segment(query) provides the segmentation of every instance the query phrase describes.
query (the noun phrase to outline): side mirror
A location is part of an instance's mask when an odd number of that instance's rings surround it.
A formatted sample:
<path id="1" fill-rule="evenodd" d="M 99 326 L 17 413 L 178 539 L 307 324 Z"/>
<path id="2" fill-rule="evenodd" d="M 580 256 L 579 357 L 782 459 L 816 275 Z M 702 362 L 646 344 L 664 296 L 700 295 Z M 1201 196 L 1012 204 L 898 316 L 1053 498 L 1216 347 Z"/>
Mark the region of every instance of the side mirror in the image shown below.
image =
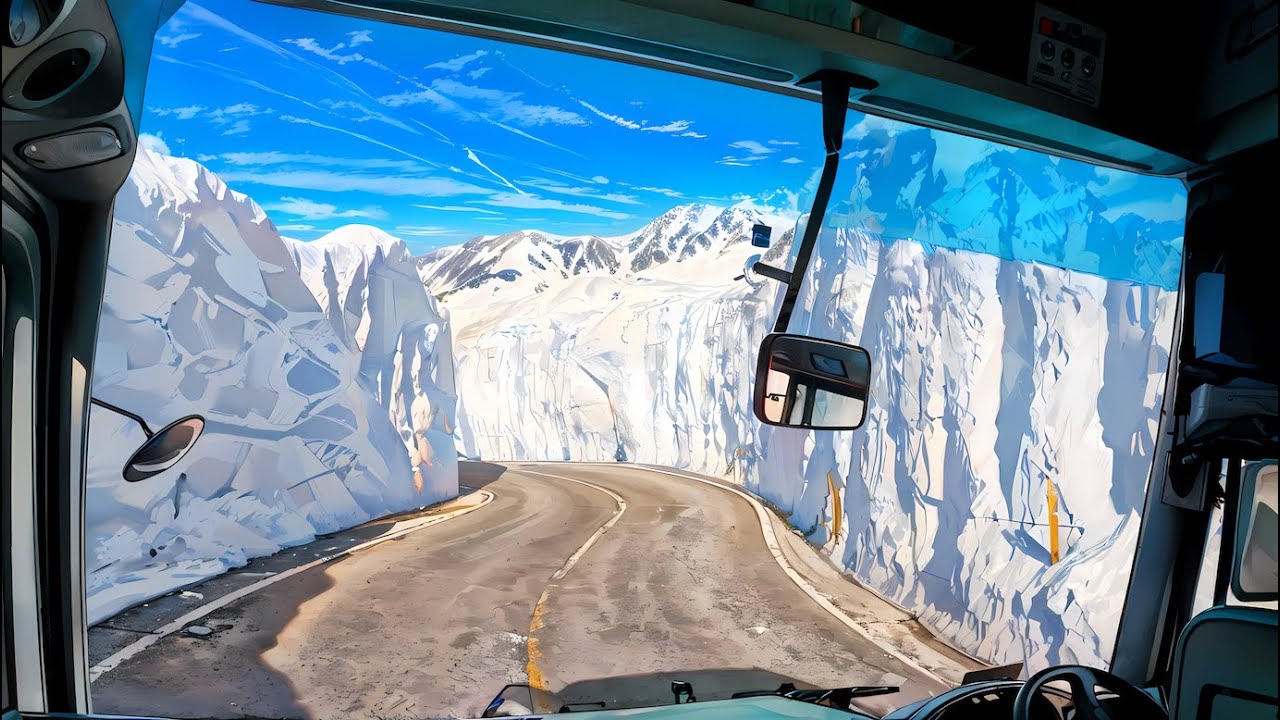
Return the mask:
<path id="1" fill-rule="evenodd" d="M 1250 464 L 1243 470 L 1235 535 L 1233 546 L 1234 556 L 1232 579 L 1232 590 L 1236 597 L 1245 601 L 1271 601 L 1276 599 L 1279 592 L 1277 547 L 1278 535 L 1277 495 L 1277 466 L 1274 460 Z"/>
<path id="2" fill-rule="evenodd" d="M 91 396 L 90 403 L 130 419 L 139 425 L 147 439 L 129 458 L 123 470 L 123 478 L 129 482 L 138 482 L 169 469 L 185 456 L 201 435 L 205 426 L 205 420 L 196 414 L 174 421 L 154 433 L 140 415 Z"/>
<path id="3" fill-rule="evenodd" d="M 761 344 L 757 363 L 753 407 L 756 417 L 765 424 L 813 429 L 850 430 L 859 428 L 865 422 L 871 370 L 870 356 L 866 350 L 856 346 L 792 334 L 772 333 Z"/>
<path id="4" fill-rule="evenodd" d="M 178 420 L 162 428 L 150 436 L 131 456 L 126 463 L 123 472 L 124 480 L 131 482 L 140 481 L 160 473 L 173 466 L 187 454 L 203 432 L 205 423 L 202 417 L 193 415 Z"/>

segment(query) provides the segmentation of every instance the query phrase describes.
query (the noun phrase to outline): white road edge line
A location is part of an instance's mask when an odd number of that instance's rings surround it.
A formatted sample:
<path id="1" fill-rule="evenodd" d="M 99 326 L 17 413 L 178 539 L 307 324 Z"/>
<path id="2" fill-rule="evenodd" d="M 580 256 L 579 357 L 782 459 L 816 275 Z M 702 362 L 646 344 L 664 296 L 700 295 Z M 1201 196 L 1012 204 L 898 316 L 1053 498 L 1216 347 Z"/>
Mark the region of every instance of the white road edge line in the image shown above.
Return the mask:
<path id="1" fill-rule="evenodd" d="M 634 468 L 661 473 L 689 480 L 693 480 L 734 493 L 745 499 L 755 509 L 766 544 L 777 563 L 793 582 L 798 587 L 820 606 L 843 624 L 890 656 L 950 688 L 956 685 L 930 670 L 886 642 L 876 637 L 838 608 L 794 569 L 784 557 L 766 508 L 755 497 L 740 489 L 688 474 L 653 467 L 630 465 Z"/>
<path id="2" fill-rule="evenodd" d="M 625 512 L 627 507 L 625 499 L 608 489 L 588 482 L 572 478 L 534 470 L 516 469 L 515 471 L 573 482 L 609 495 L 614 499 L 617 505 L 617 510 L 613 516 L 596 530 L 578 550 L 569 557 L 561 568 L 552 576 L 551 581 L 555 582 L 563 579 L 566 575 L 586 552 L 611 528 L 615 525 Z"/>
<path id="3" fill-rule="evenodd" d="M 480 489 L 481 502 L 442 514 L 396 524 L 385 533 L 365 542 L 262 579 L 194 609 L 114 653 L 90 669 L 90 683 L 103 675 L 162 639 L 180 630 L 189 624 L 233 602 L 275 583 L 336 559 L 468 513 L 488 504 L 496 497 L 489 491 Z"/>

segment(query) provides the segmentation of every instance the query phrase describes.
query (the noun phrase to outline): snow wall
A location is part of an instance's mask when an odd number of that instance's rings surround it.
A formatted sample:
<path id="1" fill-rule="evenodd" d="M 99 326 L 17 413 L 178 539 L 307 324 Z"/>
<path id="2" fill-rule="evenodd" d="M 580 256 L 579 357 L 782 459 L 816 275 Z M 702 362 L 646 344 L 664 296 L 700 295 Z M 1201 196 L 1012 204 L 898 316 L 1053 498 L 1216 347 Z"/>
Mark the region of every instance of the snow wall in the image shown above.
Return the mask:
<path id="1" fill-rule="evenodd" d="M 142 416 L 153 429 L 190 413 L 204 416 L 207 429 L 189 455 L 171 470 L 135 484 L 122 480 L 122 465 L 145 436 L 134 422 L 95 405 L 90 418 L 85 529 L 89 620 L 96 623 L 127 607 L 287 547 L 381 516 L 427 505 L 457 495 L 457 464 L 452 441 L 454 402 L 449 320 L 423 288 L 404 243 L 367 228 L 342 228 L 342 236 L 306 245 L 281 238 L 263 210 L 198 164 L 139 148 L 136 164 L 118 197 L 95 365 L 93 396 Z"/>
<path id="2" fill-rule="evenodd" d="M 1181 248 L 1181 224 L 1110 212 L 1066 162 L 1022 151 L 992 152 L 966 168 L 960 187 L 945 191 L 931 131 L 919 130 L 855 141 L 851 155 L 877 158 L 859 165 L 844 201 L 833 206 L 790 330 L 867 346 L 873 360 L 872 398 L 868 423 L 855 432 L 809 432 L 760 426 L 749 410 L 756 351 L 773 317 L 780 292 L 770 281 L 735 280 L 752 249 L 746 242 L 753 221 L 781 222 L 747 206 L 716 213 L 699 206 L 678 207 L 631 236 L 609 239 L 618 256 L 608 264 L 552 263 L 564 240 L 529 232 L 468 242 L 423 275 L 454 316 L 461 451 L 483 459 L 615 460 L 666 465 L 732 479 L 771 502 L 824 553 L 858 580 L 908 610 L 955 647 L 994 663 L 1026 661 L 1030 672 L 1052 663 L 1108 664 L 1135 546 L 1169 353 Z M 1050 481 L 1060 497 L 1062 560 L 1050 564 L 1046 503 Z M 785 266 L 791 233 L 765 257 Z"/>

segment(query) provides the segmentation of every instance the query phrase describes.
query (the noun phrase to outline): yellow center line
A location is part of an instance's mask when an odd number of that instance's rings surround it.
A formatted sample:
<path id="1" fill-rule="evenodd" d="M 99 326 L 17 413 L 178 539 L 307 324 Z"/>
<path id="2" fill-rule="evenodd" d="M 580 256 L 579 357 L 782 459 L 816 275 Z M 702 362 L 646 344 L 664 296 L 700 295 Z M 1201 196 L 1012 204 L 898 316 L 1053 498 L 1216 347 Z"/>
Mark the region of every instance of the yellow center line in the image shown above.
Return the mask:
<path id="1" fill-rule="evenodd" d="M 614 499 L 617 507 L 616 512 L 587 539 L 565 562 L 552 576 L 549 583 L 543 591 L 533 610 L 527 642 L 527 654 L 526 671 L 529 685 L 536 690 L 548 690 L 548 681 L 540 665 L 544 658 L 536 633 L 545 627 L 546 607 L 550 591 L 574 566 L 579 560 L 612 526 L 616 524 L 626 510 L 626 501 L 619 495 L 598 485 L 569 477 L 522 469 L 523 473 L 576 483 L 609 495 Z"/>

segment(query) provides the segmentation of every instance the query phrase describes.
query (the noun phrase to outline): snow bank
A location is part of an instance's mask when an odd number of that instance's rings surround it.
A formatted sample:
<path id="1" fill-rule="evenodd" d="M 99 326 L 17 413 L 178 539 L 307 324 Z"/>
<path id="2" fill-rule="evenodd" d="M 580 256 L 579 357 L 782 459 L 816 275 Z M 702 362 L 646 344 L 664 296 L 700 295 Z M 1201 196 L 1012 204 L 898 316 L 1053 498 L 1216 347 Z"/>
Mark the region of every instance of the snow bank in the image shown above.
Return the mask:
<path id="1" fill-rule="evenodd" d="M 612 239 L 621 270 L 568 273 L 528 287 L 498 279 L 508 270 L 523 278 L 525 258 L 489 250 L 482 278 L 446 297 L 454 319 L 461 447 L 467 455 L 491 459 L 612 460 L 655 463 L 729 477 L 769 500 L 832 559 L 868 586 L 910 610 L 948 642 L 994 662 L 1107 664 L 1124 596 L 1150 464 L 1172 329 L 1181 227 L 1126 214 L 1111 222 L 1075 167 L 1030 153 L 995 151 L 966 168 L 964 181 L 951 190 L 933 165 L 936 146 L 928 130 L 854 142 L 851 154 L 860 158 L 846 200 L 836 204 L 790 330 L 861 344 L 871 350 L 874 374 L 869 422 L 856 433 L 808 432 L 759 426 L 749 410 L 755 355 L 779 299 L 776 284 L 735 279 L 751 249 L 745 242 L 758 209 L 678 207 L 631 236 Z M 1050 564 L 1045 505 L 1050 481 L 1060 495 L 1062 561 Z M 465 273 L 466 245 L 449 256 L 454 277 Z M 769 252 L 782 265 L 792 233 Z"/>
<path id="2" fill-rule="evenodd" d="M 208 426 L 192 452 L 170 471 L 135 484 L 122 480 L 122 464 L 144 436 L 133 422 L 95 406 L 91 414 L 86 506 L 86 557 L 90 622 L 97 622 L 129 606 L 292 545 L 387 514 L 432 503 L 457 494 L 456 456 L 452 448 L 453 390 L 448 320 L 426 294 L 401 242 L 391 239 L 373 248 L 360 237 L 331 239 L 322 257 L 342 258 L 336 297 L 304 282 L 328 279 L 313 257 L 280 237 L 260 207 L 196 163 L 140 149 L 134 169 L 118 197 L 95 365 L 94 396 L 144 416 L 154 429 L 187 413 L 204 415 Z"/>

